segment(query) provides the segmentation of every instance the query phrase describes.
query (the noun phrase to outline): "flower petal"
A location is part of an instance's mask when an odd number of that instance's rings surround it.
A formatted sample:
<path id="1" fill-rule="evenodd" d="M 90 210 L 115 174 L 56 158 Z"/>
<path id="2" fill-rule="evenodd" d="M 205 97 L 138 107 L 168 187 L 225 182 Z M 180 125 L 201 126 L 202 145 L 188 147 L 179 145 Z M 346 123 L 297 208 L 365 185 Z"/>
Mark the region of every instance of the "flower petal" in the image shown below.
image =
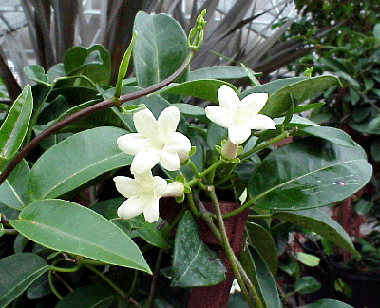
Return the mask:
<path id="1" fill-rule="evenodd" d="M 178 107 L 174 106 L 169 106 L 164 109 L 158 119 L 158 124 L 160 136 L 161 136 L 162 140 L 167 140 L 176 130 L 180 120 L 180 112 Z"/>
<path id="2" fill-rule="evenodd" d="M 232 143 L 237 144 L 241 144 L 243 143 L 250 137 L 251 133 L 251 129 L 248 127 L 244 125 L 233 125 L 228 128 L 228 137 Z"/>
<path id="3" fill-rule="evenodd" d="M 169 171 L 175 171 L 180 169 L 180 158 L 177 152 L 171 152 L 164 150 L 163 149 L 160 153 L 160 162 L 161 166 Z"/>
<path id="4" fill-rule="evenodd" d="M 191 149 L 191 143 L 188 137 L 179 132 L 175 132 L 167 141 L 163 149 L 172 152 L 179 152 L 182 154 L 186 155 Z"/>
<path id="5" fill-rule="evenodd" d="M 144 136 L 149 139 L 153 139 L 153 140 L 157 138 L 158 128 L 158 123 L 151 111 L 147 108 L 144 109 L 134 114 L 133 117 L 134 124 L 138 132 Z"/>
<path id="6" fill-rule="evenodd" d="M 113 179 L 115 183 L 116 188 L 120 194 L 121 193 L 125 198 L 129 198 L 135 195 L 138 189 L 139 185 L 138 181 L 135 180 L 128 177 L 120 176 L 118 176 Z"/>
<path id="7" fill-rule="evenodd" d="M 234 112 L 238 107 L 240 103 L 240 101 L 237 94 L 231 87 L 224 85 L 222 85 L 218 90 L 218 96 L 219 106 L 226 108 L 229 112 L 231 114 L 235 113 Z"/>
<path id="8" fill-rule="evenodd" d="M 247 124 L 246 124 L 249 128 L 254 129 L 262 130 L 267 129 L 276 129 L 274 121 L 268 116 L 260 114 L 258 114 L 248 119 Z"/>
<path id="9" fill-rule="evenodd" d="M 154 196 L 160 198 L 164 193 L 168 184 L 165 180 L 158 176 L 155 176 L 153 179 L 153 184 Z"/>
<path id="10" fill-rule="evenodd" d="M 178 182 L 177 182 L 168 183 L 168 184 L 166 188 L 162 197 L 178 197 L 182 195 L 184 191 L 184 187 L 182 183 Z"/>
<path id="11" fill-rule="evenodd" d="M 118 216 L 125 220 L 133 218 L 143 213 L 144 204 L 140 198 L 136 196 L 134 196 L 123 202 L 117 211 Z"/>
<path id="12" fill-rule="evenodd" d="M 149 146 L 149 144 L 147 140 L 142 134 L 138 133 L 130 133 L 125 135 L 121 136 L 117 139 L 117 143 L 120 149 L 127 154 L 134 155 L 135 155 L 142 149 L 148 146 Z"/>
<path id="13" fill-rule="evenodd" d="M 244 98 L 242 100 L 240 103 L 240 107 L 245 110 L 250 116 L 258 114 L 262 108 L 263 108 L 266 103 L 268 99 L 268 93 L 254 93 L 250 94 Z"/>
<path id="14" fill-rule="evenodd" d="M 155 198 L 150 200 L 145 200 L 145 202 L 146 202 L 143 210 L 143 214 L 146 221 L 151 223 L 159 220 L 159 198 Z"/>
<path id="15" fill-rule="evenodd" d="M 142 173 L 146 172 L 151 169 L 160 161 L 160 151 L 152 149 L 149 149 L 145 148 L 138 152 L 136 156 L 134 158 L 131 165 L 131 171 L 133 174 Z"/>
<path id="16" fill-rule="evenodd" d="M 225 107 L 217 106 L 207 106 L 205 109 L 206 115 L 208 119 L 217 124 L 223 127 L 228 128 L 229 126 L 234 124 L 233 117 Z"/>

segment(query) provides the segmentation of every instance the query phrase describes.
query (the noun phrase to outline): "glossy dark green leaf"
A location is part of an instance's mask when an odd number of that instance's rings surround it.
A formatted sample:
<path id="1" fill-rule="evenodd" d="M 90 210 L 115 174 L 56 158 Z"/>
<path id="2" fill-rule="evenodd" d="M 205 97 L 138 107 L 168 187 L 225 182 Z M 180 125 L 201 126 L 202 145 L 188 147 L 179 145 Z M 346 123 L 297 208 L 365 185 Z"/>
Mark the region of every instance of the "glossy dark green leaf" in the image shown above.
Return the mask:
<path id="1" fill-rule="evenodd" d="M 309 276 L 306 276 L 296 280 L 295 283 L 294 288 L 294 292 L 302 294 L 307 294 L 312 293 L 320 289 L 321 287 L 321 283 L 313 277 Z"/>
<path id="2" fill-rule="evenodd" d="M 187 81 L 197 80 L 204 79 L 212 79 L 227 80 L 244 78 L 248 78 L 246 70 L 242 67 L 230 66 L 217 66 L 211 67 L 201 68 L 190 72 Z"/>
<path id="3" fill-rule="evenodd" d="M 321 102 L 319 103 L 315 103 L 306 105 L 298 106 L 294 109 L 294 113 L 296 114 L 302 112 L 312 109 L 320 107 L 325 105 L 325 102 Z"/>
<path id="4" fill-rule="evenodd" d="M 324 126 L 308 126 L 310 127 L 305 127 L 301 128 L 297 131 L 295 135 L 301 134 L 302 135 L 312 136 L 321 138 L 329 141 L 335 144 L 345 146 L 352 147 L 355 145 L 350 136 L 346 133 L 343 130 L 332 127 Z"/>
<path id="5" fill-rule="evenodd" d="M 15 168 L 10 174 L 8 178 L 0 186 L 0 203 L 2 203 L 9 207 L 17 210 L 21 210 L 29 201 L 27 190 L 27 181 L 29 174 L 29 168 L 27 162 L 23 159 Z"/>
<path id="6" fill-rule="evenodd" d="M 322 299 L 310 304 L 303 306 L 298 307 L 300 308 L 355 308 L 353 307 L 340 301 L 332 299 Z"/>
<path id="7" fill-rule="evenodd" d="M 172 267 L 172 277 L 171 286 L 176 287 L 195 287 L 215 285 L 225 279 L 225 266 L 219 258 L 218 254 L 201 241 L 197 224 L 189 211 L 186 211 L 179 224 L 176 235 L 174 247 Z"/>
<path id="8" fill-rule="evenodd" d="M 115 296 L 111 290 L 103 286 L 99 285 L 89 285 L 78 288 L 71 292 L 56 305 L 55 308 L 107 308 L 115 300 Z"/>
<path id="9" fill-rule="evenodd" d="M 245 91 L 241 92 L 239 96 L 241 99 L 248 95 L 252 93 L 267 93 L 271 95 L 282 88 L 286 87 L 304 80 L 308 80 L 308 77 L 295 77 L 293 78 L 279 79 L 268 83 L 263 85 L 252 87 L 248 89 Z"/>
<path id="10" fill-rule="evenodd" d="M 95 203 L 90 209 L 100 214 L 108 220 L 112 220 L 113 219 L 118 218 L 117 211 L 118 207 L 125 201 L 125 197 L 118 197 L 120 198 L 116 198 L 104 201 L 98 202 Z"/>
<path id="11" fill-rule="evenodd" d="M 150 273 L 151 272 L 143 257 L 141 252 L 136 244 L 121 230 L 117 226 L 100 215 L 89 209 L 78 204 L 61 200 L 44 200 L 31 203 L 20 213 L 19 219 L 10 221 L 11 225 L 24 236 L 50 249 L 58 251 L 63 251 L 88 258 L 101 261 L 112 264 L 138 269 Z"/>
<path id="12" fill-rule="evenodd" d="M 150 223 L 145 220 L 142 215 L 136 217 L 128 220 L 123 220 L 119 218 L 113 220 L 113 222 L 131 238 L 139 237 L 143 239 L 154 246 L 166 249 L 170 247 L 168 243 L 168 240 L 170 236 L 170 232 L 166 226 L 159 228 L 161 221 Z"/>
<path id="13" fill-rule="evenodd" d="M 48 79 L 48 77 L 45 73 L 45 69 L 43 67 L 36 65 L 31 65 L 24 68 L 24 71 L 28 78 L 38 83 L 42 83 L 42 84 L 50 86 Z"/>
<path id="14" fill-rule="evenodd" d="M 33 100 L 30 86 L 26 86 L 18 97 L 12 105 L 10 110 L 6 119 L 0 128 L 0 168 L 5 160 L 9 159 L 15 154 L 22 144 L 26 135 L 33 106 Z"/>
<path id="15" fill-rule="evenodd" d="M 296 252 L 296 257 L 299 262 L 308 266 L 318 266 L 320 262 L 320 258 L 310 254 L 302 252 Z"/>
<path id="16" fill-rule="evenodd" d="M 227 85 L 236 89 L 235 87 L 228 83 L 223 81 L 217 80 L 211 80 L 203 79 L 201 80 L 189 81 L 178 84 L 172 84 L 160 90 L 159 93 L 170 93 L 179 94 L 183 96 L 189 96 L 196 97 L 203 100 L 214 102 L 218 102 L 218 98 L 217 93 L 219 87 L 223 85 Z"/>
<path id="17" fill-rule="evenodd" d="M 206 117 L 205 113 L 205 109 L 201 107 L 197 106 L 179 103 L 175 104 L 172 104 L 179 108 L 182 115 L 189 116 L 196 118 L 201 118 L 201 119 Z"/>
<path id="18" fill-rule="evenodd" d="M 33 299 L 40 298 L 52 292 L 48 281 L 48 277 L 47 273 L 45 273 L 42 275 L 31 284 L 27 290 L 27 296 L 29 299 Z"/>
<path id="19" fill-rule="evenodd" d="M 345 250 L 351 253 L 356 257 L 360 257 L 359 253 L 355 249 L 349 236 L 340 224 L 333 220 L 325 213 L 318 209 L 310 209 L 306 210 L 290 212 L 281 212 L 273 213 L 271 217 L 291 222 L 306 229 L 312 230 L 312 231 L 333 242 Z"/>
<path id="20" fill-rule="evenodd" d="M 255 246 L 266 263 L 272 274 L 275 275 L 277 268 L 277 258 L 275 244 L 274 240 L 269 232 L 259 225 L 253 222 L 247 222 L 246 224 L 249 234 L 251 243 Z"/>
<path id="21" fill-rule="evenodd" d="M 362 123 L 356 123 L 352 121 L 349 121 L 349 124 L 353 129 L 365 134 L 371 134 L 380 135 L 380 117 L 376 116 L 376 117 Z"/>
<path id="22" fill-rule="evenodd" d="M 110 58 L 107 50 L 103 46 L 99 45 L 94 45 L 89 48 L 86 48 L 78 46 L 73 47 L 67 50 L 64 57 L 64 65 L 65 71 L 67 76 L 82 75 L 87 77 L 97 84 L 106 86 L 108 84 L 110 76 Z"/>
<path id="23" fill-rule="evenodd" d="M 0 290 L 0 307 L 5 307 L 14 299 L 23 293 L 33 281 L 39 277 L 49 269 L 49 267 L 46 263 L 46 261 L 35 254 L 29 253 L 19 253 L 0 260 L 0 275 L 1 279 Z"/>
<path id="24" fill-rule="evenodd" d="M 118 137 L 126 133 L 126 131 L 122 129 L 114 127 L 99 127 L 78 133 L 68 138 L 64 141 L 48 149 L 37 161 L 32 167 L 28 181 L 28 188 L 29 196 L 33 201 L 57 197 L 70 191 L 79 186 L 108 171 L 130 164 L 133 157 L 122 152 L 118 147 L 116 141 Z"/>
<path id="25" fill-rule="evenodd" d="M 273 118 L 281 115 L 285 113 L 288 109 L 291 103 L 290 99 L 289 94 L 292 94 L 297 105 L 302 102 L 303 102 L 322 91 L 332 86 L 341 86 L 338 77 L 324 75 L 305 79 L 292 84 L 281 88 L 275 92 L 269 97 L 268 101 L 262 110 L 261 113 L 265 114 Z"/>
<path id="26" fill-rule="evenodd" d="M 281 306 L 280 300 L 278 295 L 274 278 L 268 267 L 266 263 L 260 254 L 255 248 L 254 246 L 250 245 L 248 249 L 243 249 L 240 254 L 240 260 L 242 265 L 247 273 L 248 276 L 254 285 L 258 296 L 261 301 L 264 308 L 280 308 Z"/>
<path id="27" fill-rule="evenodd" d="M 169 76 L 178 69 L 184 60 L 187 54 L 187 38 L 179 23 L 167 15 L 163 14 L 150 15 L 141 11 L 135 16 L 134 29 L 138 35 L 133 51 L 133 58 L 135 70 L 139 86 L 144 88 L 158 83 Z M 186 81 L 188 70 L 175 82 Z"/>
<path id="28" fill-rule="evenodd" d="M 256 168 L 250 180 L 248 188 L 249 197 L 253 198 L 255 206 L 268 209 L 275 209 L 296 210 L 321 206 L 347 198 L 364 186 L 369 181 L 372 174 L 372 166 L 368 163 L 365 151 L 357 144 L 353 147 L 344 147 L 316 138 L 306 138 L 297 142 L 282 146 L 267 156 Z"/>

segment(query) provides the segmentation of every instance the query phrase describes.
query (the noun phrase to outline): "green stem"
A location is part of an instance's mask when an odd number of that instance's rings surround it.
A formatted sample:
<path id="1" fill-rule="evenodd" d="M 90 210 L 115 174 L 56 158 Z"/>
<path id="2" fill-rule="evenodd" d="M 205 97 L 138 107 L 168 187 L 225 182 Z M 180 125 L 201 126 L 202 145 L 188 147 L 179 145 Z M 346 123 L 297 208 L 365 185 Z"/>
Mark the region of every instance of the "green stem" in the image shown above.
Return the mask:
<path id="1" fill-rule="evenodd" d="M 194 174 L 196 178 L 199 178 L 199 172 L 195 164 L 190 160 L 189 159 L 188 164 Z"/>
<path id="2" fill-rule="evenodd" d="M 254 147 L 250 150 L 240 156 L 241 161 L 242 161 L 251 155 L 281 140 L 290 136 L 290 134 L 296 130 L 297 130 L 297 127 L 295 127 L 289 131 L 282 132 L 281 134 L 268 141 L 262 143 Z"/>
<path id="3" fill-rule="evenodd" d="M 63 299 L 63 298 L 56 289 L 52 281 L 52 271 L 53 270 L 49 269 L 48 274 L 48 282 L 51 290 L 55 296 L 61 300 Z"/>
<path id="4" fill-rule="evenodd" d="M 219 161 L 215 163 L 205 170 L 203 172 L 199 173 L 198 178 L 196 178 L 187 183 L 186 184 L 186 185 L 191 187 L 196 184 L 198 183 L 198 179 L 201 178 L 202 178 L 209 173 L 215 170 L 221 165 L 225 162 L 221 160 L 219 160 Z"/>
<path id="5" fill-rule="evenodd" d="M 127 298 L 124 293 L 122 289 L 117 286 L 112 280 L 107 277 L 100 271 L 91 265 L 86 264 L 84 265 L 100 277 L 110 285 L 117 293 L 121 295 L 122 298 Z"/>
<path id="6" fill-rule="evenodd" d="M 128 299 L 135 288 L 137 282 L 139 271 L 137 270 L 135 270 L 135 273 L 133 281 L 131 286 L 127 294 L 127 297 Z"/>
<path id="7" fill-rule="evenodd" d="M 227 213 L 222 215 L 222 218 L 225 219 L 229 218 L 233 216 L 235 216 L 239 214 L 243 211 L 248 208 L 255 203 L 254 202 L 249 202 L 253 200 L 253 199 L 250 200 L 242 205 L 238 208 Z"/>
<path id="8" fill-rule="evenodd" d="M 248 219 L 265 219 L 272 218 L 272 216 L 270 215 L 248 215 Z"/>
<path id="9" fill-rule="evenodd" d="M 190 209 L 193 215 L 197 217 L 200 217 L 201 215 L 196 206 L 194 200 L 192 193 L 192 192 L 185 194 L 187 198 Z"/>
<path id="10" fill-rule="evenodd" d="M 237 279 L 241 289 L 243 297 L 244 297 L 250 307 L 256 307 L 249 295 L 248 291 L 246 287 L 246 282 L 250 290 L 250 286 L 252 284 L 247 277 L 242 275 L 241 272 L 242 267 L 237 265 L 241 263 L 237 259 L 228 240 L 218 200 L 214 187 L 210 187 L 208 190 L 209 196 L 211 200 L 217 216 L 218 228 L 220 233 L 221 239 L 221 244 L 223 249 L 226 253 L 227 258 L 236 278 Z M 247 283 L 247 278 L 248 280 L 251 283 Z M 253 294 L 256 294 L 255 290 Z"/>
<path id="11" fill-rule="evenodd" d="M 65 76 L 57 78 L 57 81 L 56 79 L 55 84 L 58 80 L 62 80 L 77 79 L 83 79 L 93 86 L 95 88 L 97 88 L 97 85 L 90 79 L 86 76 L 84 75 L 74 75 L 72 76 Z"/>

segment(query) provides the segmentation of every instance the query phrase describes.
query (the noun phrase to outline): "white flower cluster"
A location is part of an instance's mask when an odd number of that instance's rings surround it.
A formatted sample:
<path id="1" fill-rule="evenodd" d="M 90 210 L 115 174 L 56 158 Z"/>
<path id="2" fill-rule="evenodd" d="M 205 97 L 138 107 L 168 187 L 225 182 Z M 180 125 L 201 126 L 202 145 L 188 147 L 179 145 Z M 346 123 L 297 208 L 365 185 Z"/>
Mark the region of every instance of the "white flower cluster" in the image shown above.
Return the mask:
<path id="1" fill-rule="evenodd" d="M 157 163 L 169 171 L 179 170 L 180 163 L 188 159 L 191 148 L 190 140 L 185 135 L 176 131 L 180 120 L 180 112 L 177 106 L 169 106 L 164 109 L 157 121 L 149 109 L 144 109 L 134 114 L 133 119 L 137 132 L 124 135 L 118 138 L 117 143 L 120 149 L 127 154 L 135 155 L 131 165 L 131 172 L 136 179 L 119 176 L 114 178 L 117 190 L 127 199 L 118 209 L 118 215 L 123 219 L 130 219 L 143 213 L 145 221 L 152 222 L 159 220 L 159 198 L 167 196 L 179 197 L 183 194 L 184 188 L 182 184 L 178 182 L 170 183 L 158 176 L 153 176 L 151 170 Z M 228 129 L 228 138 L 227 143 L 229 148 L 242 144 L 250 137 L 252 129 L 275 129 L 275 124 L 270 117 L 258 114 L 268 99 L 268 93 L 252 93 L 240 101 L 235 91 L 230 87 L 223 85 L 218 90 L 219 106 L 209 106 L 205 109 L 207 117 L 215 123 Z M 222 155 L 225 151 L 227 159 L 236 157 L 236 150 L 232 149 L 233 155 L 228 154 L 230 149 L 222 150 Z"/>

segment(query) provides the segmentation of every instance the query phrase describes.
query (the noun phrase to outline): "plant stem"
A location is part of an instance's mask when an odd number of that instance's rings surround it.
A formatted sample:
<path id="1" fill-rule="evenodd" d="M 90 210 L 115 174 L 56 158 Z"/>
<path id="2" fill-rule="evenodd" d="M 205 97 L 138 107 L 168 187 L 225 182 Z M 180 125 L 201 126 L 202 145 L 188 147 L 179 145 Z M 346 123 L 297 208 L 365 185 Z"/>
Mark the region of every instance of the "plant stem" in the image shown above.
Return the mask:
<path id="1" fill-rule="evenodd" d="M 125 295 L 125 294 L 122 289 L 117 286 L 112 280 L 107 277 L 100 271 L 93 266 L 91 265 L 85 264 L 85 266 L 95 273 L 105 281 L 119 294 L 120 294 L 122 298 L 127 298 Z"/>
<path id="2" fill-rule="evenodd" d="M 187 183 L 186 184 L 186 185 L 191 187 L 197 183 L 198 183 L 198 179 L 203 177 L 209 173 L 217 169 L 217 167 L 218 167 L 224 163 L 224 161 L 220 160 L 219 161 L 215 163 L 205 170 L 203 172 L 199 173 L 198 178 L 196 178 Z"/>
<path id="3" fill-rule="evenodd" d="M 190 209 L 193 215 L 197 217 L 200 217 L 201 215 L 196 206 L 194 200 L 192 193 L 192 192 L 185 194 L 187 198 Z"/>
<path id="4" fill-rule="evenodd" d="M 51 290 L 55 296 L 61 300 L 63 299 L 63 298 L 56 289 L 52 281 L 52 270 L 49 270 L 48 273 L 48 282 Z"/>
<path id="5" fill-rule="evenodd" d="M 128 299 L 129 298 L 131 293 L 132 293 L 135 287 L 137 282 L 138 276 L 139 271 L 137 270 L 135 270 L 135 273 L 133 281 L 131 286 L 127 294 Z"/>
<path id="6" fill-rule="evenodd" d="M 157 283 L 160 269 L 161 267 L 161 262 L 163 253 L 163 249 L 160 249 L 157 259 L 154 271 L 153 276 L 151 287 L 148 300 L 147 308 L 151 308 L 153 307 L 156 290 Z"/>
<path id="7" fill-rule="evenodd" d="M 241 275 L 241 270 L 242 268 L 239 261 L 237 259 L 228 240 L 218 200 L 214 187 L 209 186 L 208 193 L 211 200 L 214 208 L 216 212 L 219 232 L 220 232 L 221 242 L 220 242 L 224 251 L 226 252 L 227 258 L 233 271 L 235 276 L 237 279 L 241 289 L 243 297 L 244 297 L 250 307 L 256 307 L 249 295 L 248 291 L 246 287 L 247 280 L 251 283 L 248 283 L 249 289 L 252 284 L 248 278 L 248 277 Z M 238 263 L 240 266 L 239 268 Z"/>
<path id="8" fill-rule="evenodd" d="M 86 116 L 109 107 L 116 106 L 116 103 L 110 99 L 84 108 L 47 128 L 40 134 L 34 138 L 24 147 L 21 150 L 17 155 L 15 155 L 8 165 L 0 175 L 0 184 L 4 182 L 15 167 L 37 144 L 44 140 L 49 136 L 64 127 Z M 180 77 L 188 65 L 189 65 L 194 54 L 194 50 L 190 48 L 189 52 L 181 66 L 171 75 L 157 84 L 148 87 L 136 92 L 123 95 L 119 99 L 119 106 L 128 101 L 134 100 L 156 91 L 168 85 Z"/>

